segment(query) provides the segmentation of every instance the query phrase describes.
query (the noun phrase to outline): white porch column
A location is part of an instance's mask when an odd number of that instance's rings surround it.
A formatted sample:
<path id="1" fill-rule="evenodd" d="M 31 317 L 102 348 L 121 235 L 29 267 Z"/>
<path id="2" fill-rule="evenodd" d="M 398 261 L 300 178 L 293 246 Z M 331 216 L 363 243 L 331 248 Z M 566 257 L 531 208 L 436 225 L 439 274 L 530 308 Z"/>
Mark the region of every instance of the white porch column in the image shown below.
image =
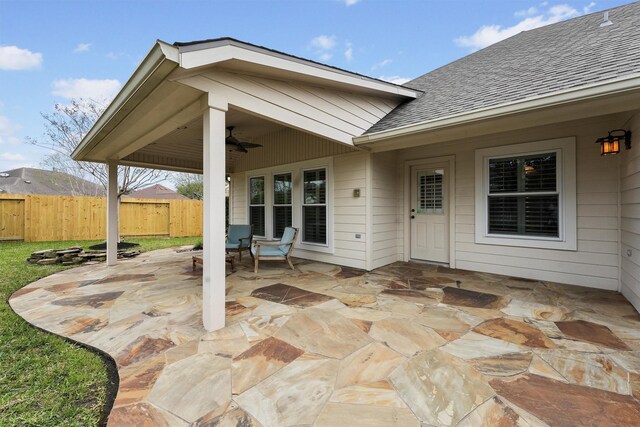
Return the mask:
<path id="1" fill-rule="evenodd" d="M 227 110 L 227 103 L 210 93 L 203 98 L 206 103 L 203 116 L 203 181 L 204 185 L 203 240 L 203 323 L 206 330 L 213 331 L 224 327 L 225 323 L 225 177 L 225 139 L 226 135 L 225 122 L 225 114 Z"/>
<path id="2" fill-rule="evenodd" d="M 117 161 L 111 161 L 107 162 L 108 172 L 107 205 L 107 265 L 112 266 L 116 264 L 117 260 L 117 246 L 119 233 L 118 202 L 118 183 L 117 170 L 118 166 Z"/>

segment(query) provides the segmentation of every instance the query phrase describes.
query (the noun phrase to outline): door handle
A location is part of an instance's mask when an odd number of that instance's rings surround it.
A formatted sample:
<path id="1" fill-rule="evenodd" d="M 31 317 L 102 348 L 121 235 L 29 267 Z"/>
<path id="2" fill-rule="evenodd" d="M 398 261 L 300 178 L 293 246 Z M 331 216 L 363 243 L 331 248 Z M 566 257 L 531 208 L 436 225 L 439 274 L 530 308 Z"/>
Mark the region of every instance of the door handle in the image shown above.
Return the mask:
<path id="1" fill-rule="evenodd" d="M 411 217 L 411 219 L 415 219 L 415 215 L 411 215 L 410 219 Z"/>

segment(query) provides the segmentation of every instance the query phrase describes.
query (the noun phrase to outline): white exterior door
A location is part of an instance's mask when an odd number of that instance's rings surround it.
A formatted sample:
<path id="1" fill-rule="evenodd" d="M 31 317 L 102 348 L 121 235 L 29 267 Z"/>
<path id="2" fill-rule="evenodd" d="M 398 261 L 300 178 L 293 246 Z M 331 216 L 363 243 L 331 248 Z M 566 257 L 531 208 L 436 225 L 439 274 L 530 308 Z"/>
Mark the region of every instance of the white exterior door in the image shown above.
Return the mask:
<path id="1" fill-rule="evenodd" d="M 411 238 L 411 258 L 442 263 L 449 263 L 449 233 L 448 168 L 446 164 L 420 165 L 411 167 L 411 204 L 410 208 Z"/>

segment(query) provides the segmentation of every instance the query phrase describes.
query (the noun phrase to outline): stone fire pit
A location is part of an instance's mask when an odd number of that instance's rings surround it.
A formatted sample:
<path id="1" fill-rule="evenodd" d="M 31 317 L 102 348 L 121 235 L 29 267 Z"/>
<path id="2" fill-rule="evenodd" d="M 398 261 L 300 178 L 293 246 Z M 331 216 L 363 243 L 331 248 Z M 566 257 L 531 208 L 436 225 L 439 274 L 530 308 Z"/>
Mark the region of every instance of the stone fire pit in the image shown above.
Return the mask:
<path id="1" fill-rule="evenodd" d="M 27 260 L 30 263 L 40 265 L 51 265 L 55 264 L 70 265 L 75 265 L 90 262 L 100 262 L 106 260 L 106 251 L 91 251 L 85 252 L 82 247 L 71 247 L 61 250 L 49 249 L 33 252 Z M 132 251 L 124 250 L 118 250 L 118 258 L 130 258 L 139 255 L 140 251 L 136 250 Z"/>

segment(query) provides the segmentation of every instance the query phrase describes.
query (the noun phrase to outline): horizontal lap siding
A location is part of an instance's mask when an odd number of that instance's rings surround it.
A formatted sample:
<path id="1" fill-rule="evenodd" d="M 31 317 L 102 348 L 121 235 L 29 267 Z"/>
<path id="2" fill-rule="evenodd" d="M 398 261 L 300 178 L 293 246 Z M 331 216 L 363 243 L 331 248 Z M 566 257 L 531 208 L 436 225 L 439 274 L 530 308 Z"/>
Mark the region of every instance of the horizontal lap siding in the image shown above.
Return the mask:
<path id="1" fill-rule="evenodd" d="M 366 236 L 366 203 L 369 196 L 366 192 L 366 173 L 368 153 L 355 153 L 334 158 L 334 182 L 333 186 L 334 196 L 333 200 L 334 206 L 334 254 L 330 257 L 323 256 L 325 261 L 360 268 L 366 268 L 366 239 L 370 236 Z M 353 189 L 360 189 L 360 198 L 353 197 Z M 360 238 L 356 239 L 356 234 L 360 234 Z"/>
<path id="2" fill-rule="evenodd" d="M 615 157 L 602 158 L 594 140 L 612 126 L 611 117 L 603 119 L 552 126 L 450 143 L 400 151 L 398 168 L 402 168 L 406 160 L 443 156 L 455 155 L 456 182 L 455 195 L 456 208 L 455 223 L 456 268 L 489 272 L 527 278 L 552 281 L 613 290 L 617 289 L 618 285 L 618 161 Z M 578 251 L 569 251 L 481 244 L 475 244 L 475 149 L 557 138 L 576 135 L 577 191 L 577 217 Z"/>
<path id="3" fill-rule="evenodd" d="M 297 257 L 359 268 L 366 268 L 366 207 L 368 194 L 366 194 L 367 182 L 366 174 L 368 154 L 359 152 L 333 156 L 333 174 L 329 178 L 333 196 L 331 200 L 333 216 L 332 228 L 333 244 L 333 253 L 300 249 L 296 249 L 293 254 Z M 247 178 L 258 172 L 250 171 L 231 174 L 232 183 L 231 188 L 231 210 L 230 217 L 231 223 L 248 223 L 247 206 Z M 280 163 L 278 170 L 299 169 L 298 165 Z M 360 189 L 360 198 L 353 197 L 353 189 Z M 300 183 L 294 183 L 294 192 L 300 192 Z M 298 161 L 309 160 L 304 154 Z M 293 210 L 298 211 L 300 207 L 294 205 Z M 305 152 L 313 152 L 312 148 Z M 356 233 L 361 236 L 356 239 Z"/>
<path id="4" fill-rule="evenodd" d="M 231 174 L 230 199 L 230 213 L 229 224 L 247 224 L 249 220 L 247 212 L 248 206 L 248 188 L 246 175 L 243 173 L 238 173 L 234 174 Z"/>
<path id="5" fill-rule="evenodd" d="M 620 169 L 621 219 L 620 229 L 621 243 L 621 289 L 626 298 L 640 311 L 640 153 L 637 146 L 628 151 L 624 151 L 621 157 L 622 164 Z M 630 129 L 634 136 L 640 135 L 640 113 L 631 120 Z"/>
<path id="6" fill-rule="evenodd" d="M 372 269 L 394 262 L 398 260 L 398 204 L 397 161 L 395 152 L 379 153 L 371 155 L 372 175 L 372 199 L 371 203 L 372 209 Z"/>
<path id="7" fill-rule="evenodd" d="M 250 142 L 261 144 L 261 148 L 252 149 L 247 153 L 240 153 L 233 158 L 233 172 L 241 172 L 282 165 L 313 159 L 354 152 L 354 148 L 327 140 L 313 135 L 289 128 L 285 128 L 250 140 Z"/>

